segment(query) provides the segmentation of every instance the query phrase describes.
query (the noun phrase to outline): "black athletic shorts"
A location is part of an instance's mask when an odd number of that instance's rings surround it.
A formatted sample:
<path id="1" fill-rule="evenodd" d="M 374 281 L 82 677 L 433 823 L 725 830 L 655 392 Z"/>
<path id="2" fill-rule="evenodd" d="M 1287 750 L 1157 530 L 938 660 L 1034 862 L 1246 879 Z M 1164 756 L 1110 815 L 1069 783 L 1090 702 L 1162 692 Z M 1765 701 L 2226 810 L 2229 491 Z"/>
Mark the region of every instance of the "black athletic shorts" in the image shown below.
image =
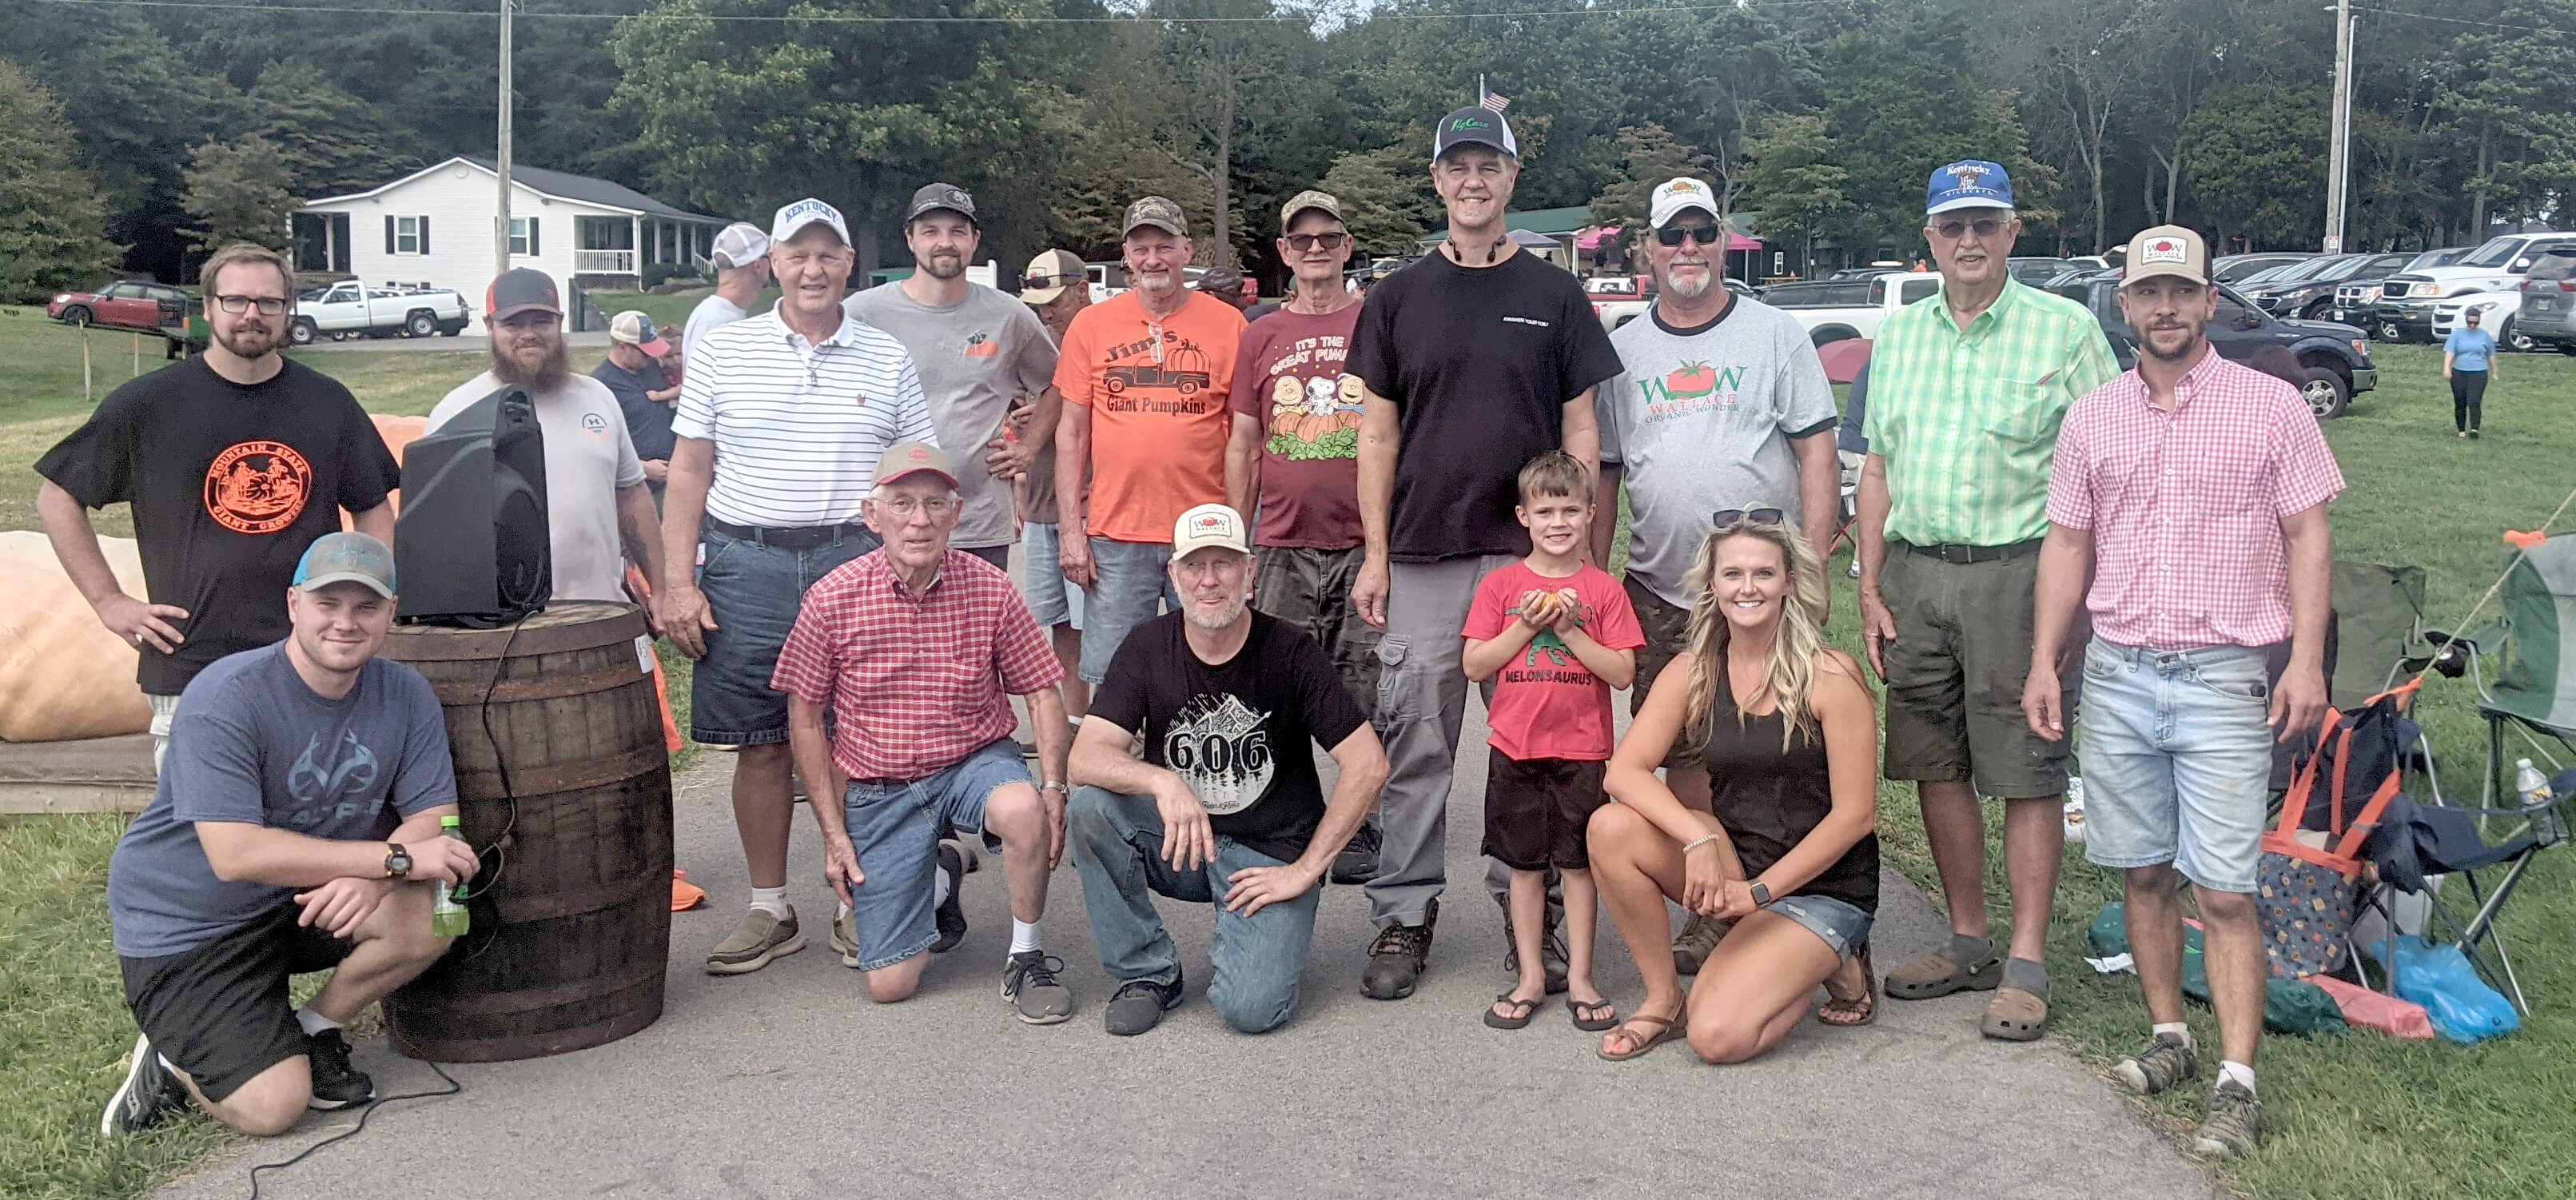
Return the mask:
<path id="1" fill-rule="evenodd" d="M 1490 749 L 1482 852 L 1514 870 L 1542 871 L 1552 866 L 1562 870 L 1588 870 L 1587 830 L 1590 816 L 1608 800 L 1603 787 L 1606 762 L 1553 759 L 1515 760 L 1498 749 Z"/>
<path id="2" fill-rule="evenodd" d="M 218 1103 L 274 1064 L 306 1054 L 304 1035 L 289 1001 L 289 975 L 334 969 L 354 946 L 318 928 L 297 925 L 302 908 L 290 900 L 268 913 L 181 954 L 152 958 L 120 957 L 128 1004 L 153 1049 L 192 1078 L 207 1099 Z"/>

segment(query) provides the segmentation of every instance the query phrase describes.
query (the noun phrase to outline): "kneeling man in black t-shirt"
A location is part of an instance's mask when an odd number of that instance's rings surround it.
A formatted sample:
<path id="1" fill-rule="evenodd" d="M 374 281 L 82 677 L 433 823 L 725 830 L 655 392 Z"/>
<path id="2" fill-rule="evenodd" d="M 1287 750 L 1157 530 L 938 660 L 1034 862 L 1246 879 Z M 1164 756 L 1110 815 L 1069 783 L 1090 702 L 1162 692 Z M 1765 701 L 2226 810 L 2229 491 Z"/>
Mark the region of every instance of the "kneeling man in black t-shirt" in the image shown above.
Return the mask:
<path id="1" fill-rule="evenodd" d="M 1233 508 L 1211 503 L 1190 509 L 1176 523 L 1169 572 L 1183 607 L 1137 628 L 1117 652 L 1075 741 L 1068 772 L 1078 785 L 1067 823 L 1103 968 L 1121 983 L 1104 1016 L 1108 1033 L 1134 1036 L 1152 1028 L 1184 997 L 1179 956 L 1153 904 L 1152 894 L 1217 905 L 1209 1000 L 1232 1027 L 1253 1034 L 1282 1025 L 1295 1011 L 1324 874 L 1378 796 L 1389 766 L 1376 734 L 1313 636 L 1250 608 L 1253 563 L 1247 529 Z M 1327 748 L 1339 768 L 1329 806 L 1322 792 L 1309 741 Z"/>

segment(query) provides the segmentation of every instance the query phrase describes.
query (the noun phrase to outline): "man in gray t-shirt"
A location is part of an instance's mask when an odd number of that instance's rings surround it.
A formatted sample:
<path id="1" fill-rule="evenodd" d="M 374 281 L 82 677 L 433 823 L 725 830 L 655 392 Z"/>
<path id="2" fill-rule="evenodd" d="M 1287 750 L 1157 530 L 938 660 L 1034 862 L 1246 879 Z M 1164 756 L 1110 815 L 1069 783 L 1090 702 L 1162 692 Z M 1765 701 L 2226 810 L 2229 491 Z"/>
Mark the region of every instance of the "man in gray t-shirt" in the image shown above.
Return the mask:
<path id="1" fill-rule="evenodd" d="M 1001 443 L 1003 423 L 1015 399 L 1051 388 L 1057 353 L 1038 318 L 1016 299 L 963 278 L 981 243 L 971 195 L 950 184 L 931 184 L 919 190 L 908 210 L 904 233 L 917 265 L 912 276 L 849 296 L 843 306 L 850 316 L 898 339 L 914 361 L 940 445 L 949 449 L 962 469 L 959 482 L 963 508 L 951 544 L 979 555 L 1007 572 L 1009 549 L 1017 539 L 1010 481 L 1027 468 L 1032 452 L 1028 443 Z"/>

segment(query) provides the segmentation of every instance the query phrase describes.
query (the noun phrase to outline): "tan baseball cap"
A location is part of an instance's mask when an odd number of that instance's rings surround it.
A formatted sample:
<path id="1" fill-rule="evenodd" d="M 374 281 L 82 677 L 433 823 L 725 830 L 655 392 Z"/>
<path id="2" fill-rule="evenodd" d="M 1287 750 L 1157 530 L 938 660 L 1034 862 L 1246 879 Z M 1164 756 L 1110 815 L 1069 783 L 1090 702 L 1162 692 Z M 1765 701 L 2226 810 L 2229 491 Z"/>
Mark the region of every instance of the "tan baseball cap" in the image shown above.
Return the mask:
<path id="1" fill-rule="evenodd" d="M 1283 233 L 1289 228 L 1300 213 L 1310 209 L 1324 212 L 1337 221 L 1347 221 L 1336 197 L 1319 190 L 1307 190 L 1298 194 L 1285 203 L 1281 210 L 1281 226 Z"/>
<path id="2" fill-rule="evenodd" d="M 1169 198 L 1149 195 L 1136 201 L 1127 208 L 1121 227 L 1121 238 L 1138 227 L 1151 226 L 1162 229 L 1176 236 L 1186 238 L 1190 236 L 1188 226 L 1180 205 Z"/>
<path id="3" fill-rule="evenodd" d="M 1029 305 L 1046 305 L 1058 299 L 1069 286 L 1088 286 L 1086 265 L 1072 252 L 1060 248 L 1043 251 L 1029 262 L 1021 282 L 1020 298 Z"/>
<path id="4" fill-rule="evenodd" d="M 2123 285 L 2158 276 L 2172 276 L 2206 284 L 2210 278 L 2207 252 L 2202 236 L 2190 229 L 2173 224 L 2146 229 L 2131 239 L 2127 249 Z"/>
<path id="5" fill-rule="evenodd" d="M 942 477 L 952 488 L 958 485 L 957 474 L 948 456 L 938 448 L 923 442 L 907 441 L 888 447 L 881 455 L 872 478 L 873 485 L 882 486 L 919 473 L 932 473 Z"/>
<path id="6" fill-rule="evenodd" d="M 1171 557 L 1178 560 L 1197 550 L 1214 547 L 1250 554 L 1249 539 L 1241 516 L 1231 506 L 1221 503 L 1206 503 L 1187 510 L 1176 520 Z"/>

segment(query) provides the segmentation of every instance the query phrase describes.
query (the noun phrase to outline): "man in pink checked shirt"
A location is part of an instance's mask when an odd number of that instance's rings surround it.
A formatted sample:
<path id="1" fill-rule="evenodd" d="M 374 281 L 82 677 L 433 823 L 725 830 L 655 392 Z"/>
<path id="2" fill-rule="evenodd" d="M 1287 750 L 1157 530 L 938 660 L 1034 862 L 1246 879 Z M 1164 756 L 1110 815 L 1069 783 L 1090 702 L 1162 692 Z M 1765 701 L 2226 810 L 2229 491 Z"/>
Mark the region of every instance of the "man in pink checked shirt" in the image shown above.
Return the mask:
<path id="1" fill-rule="evenodd" d="M 2223 358 L 2205 339 L 2216 305 L 2204 242 L 2191 230 L 2164 225 L 2132 238 L 2119 300 L 2139 339 L 2137 367 L 2079 400 L 2063 422 L 2052 470 L 2036 594 L 2036 632 L 2023 706 L 2033 731 L 2052 741 L 2066 736 L 2055 662 L 2081 598 L 2095 628 L 2083 662 L 2080 759 L 2087 792 L 2088 859 L 2125 872 L 2125 925 L 2152 1024 L 2146 1047 L 2116 1063 L 2113 1073 L 2142 1095 L 2191 1081 L 2199 1065 L 2181 993 L 2184 935 L 2177 876 L 2193 883 L 2204 928 L 2207 973 L 2222 1040 L 2220 1070 L 2192 1148 L 2201 1154 L 2240 1155 L 2255 1147 L 2261 1113 L 2252 1070 L 2269 976 L 2255 902 L 2272 743 L 2314 727 L 2327 706 L 2322 659 L 2330 600 L 2331 545 L 2325 506 L 2345 483 L 2309 409 L 2289 384 Z M 2266 675 L 2267 649 L 2287 640 L 2291 649 L 2277 684 Z"/>

